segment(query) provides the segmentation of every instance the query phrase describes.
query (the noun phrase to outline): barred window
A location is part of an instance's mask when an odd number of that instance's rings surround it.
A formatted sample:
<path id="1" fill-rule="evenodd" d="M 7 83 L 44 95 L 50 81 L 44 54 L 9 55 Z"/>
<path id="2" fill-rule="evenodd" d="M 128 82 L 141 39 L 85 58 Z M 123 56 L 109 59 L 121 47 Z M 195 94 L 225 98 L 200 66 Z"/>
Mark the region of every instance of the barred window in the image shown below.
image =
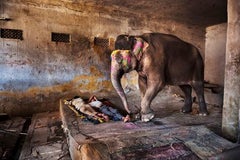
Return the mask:
<path id="1" fill-rule="evenodd" d="M 108 48 L 109 46 L 109 39 L 102 38 L 96 37 L 94 39 L 94 45 L 99 46 L 104 48 Z"/>
<path id="2" fill-rule="evenodd" d="M 51 36 L 51 40 L 54 42 L 59 42 L 70 43 L 70 35 L 69 34 L 61 33 L 56 33 L 52 32 Z"/>
<path id="3" fill-rule="evenodd" d="M 0 36 L 1 38 L 16 39 L 23 40 L 23 32 L 22 30 L 14 29 L 7 29 L 1 28 L 0 31 Z"/>

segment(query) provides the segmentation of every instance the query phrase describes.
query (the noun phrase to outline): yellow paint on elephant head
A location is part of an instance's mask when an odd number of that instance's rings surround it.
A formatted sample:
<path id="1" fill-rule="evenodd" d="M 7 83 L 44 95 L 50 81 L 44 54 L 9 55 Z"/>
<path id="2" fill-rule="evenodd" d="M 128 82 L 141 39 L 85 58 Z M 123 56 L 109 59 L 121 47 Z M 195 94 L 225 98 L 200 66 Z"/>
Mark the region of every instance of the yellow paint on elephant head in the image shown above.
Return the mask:
<path id="1" fill-rule="evenodd" d="M 121 64 L 123 69 L 128 70 L 130 68 L 131 62 L 131 54 L 130 50 L 114 50 L 111 55 L 112 63 L 116 63 L 116 62 L 120 64 Z M 110 69 L 113 70 L 114 70 L 114 68 Z"/>

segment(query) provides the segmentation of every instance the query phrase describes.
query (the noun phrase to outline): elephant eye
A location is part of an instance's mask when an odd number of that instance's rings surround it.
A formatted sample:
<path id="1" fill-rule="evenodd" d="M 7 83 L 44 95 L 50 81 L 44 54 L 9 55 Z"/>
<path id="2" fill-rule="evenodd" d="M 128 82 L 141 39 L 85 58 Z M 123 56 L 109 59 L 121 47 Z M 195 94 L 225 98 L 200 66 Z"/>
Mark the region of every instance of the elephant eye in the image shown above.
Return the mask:
<path id="1" fill-rule="evenodd" d="M 119 72 L 120 75 L 122 76 L 124 74 L 124 70 L 122 68 Z"/>

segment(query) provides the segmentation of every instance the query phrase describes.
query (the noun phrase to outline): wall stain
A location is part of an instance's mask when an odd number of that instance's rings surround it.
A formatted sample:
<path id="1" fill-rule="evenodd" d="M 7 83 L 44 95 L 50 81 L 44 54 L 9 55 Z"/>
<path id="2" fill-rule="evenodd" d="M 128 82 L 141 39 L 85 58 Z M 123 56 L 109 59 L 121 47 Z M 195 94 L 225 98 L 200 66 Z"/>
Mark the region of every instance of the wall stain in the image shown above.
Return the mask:
<path id="1" fill-rule="evenodd" d="M 20 98 L 25 97 L 33 97 L 39 94 L 45 94 L 46 96 L 52 92 L 65 92 L 76 89 L 76 88 L 81 90 L 82 91 L 96 92 L 97 91 L 103 89 L 107 90 L 111 90 L 112 89 L 112 85 L 110 81 L 108 80 L 103 80 L 104 78 L 103 74 L 100 72 L 94 67 L 90 67 L 90 70 L 91 74 L 89 75 L 80 75 L 75 77 L 69 82 L 57 85 L 45 87 L 32 87 L 25 91 L 18 91 L 20 92 L 14 91 L 1 91 L 0 94 L 2 96 L 16 97 L 16 96 Z"/>
<path id="2" fill-rule="evenodd" d="M 11 115 L 25 115 L 23 116 L 29 115 L 40 112 L 57 110 L 59 106 L 59 100 L 63 98 L 76 96 L 77 95 L 84 97 L 88 97 L 91 95 L 101 92 L 106 95 L 110 92 L 114 91 L 110 80 L 106 79 L 102 73 L 95 67 L 91 66 L 90 69 L 90 74 L 84 75 L 79 75 L 74 77 L 71 81 L 64 83 L 56 85 L 44 87 L 40 87 L 36 86 L 30 88 L 25 91 L 0 91 L 0 101 L 3 102 L 0 106 L 0 112 L 5 112 Z"/>

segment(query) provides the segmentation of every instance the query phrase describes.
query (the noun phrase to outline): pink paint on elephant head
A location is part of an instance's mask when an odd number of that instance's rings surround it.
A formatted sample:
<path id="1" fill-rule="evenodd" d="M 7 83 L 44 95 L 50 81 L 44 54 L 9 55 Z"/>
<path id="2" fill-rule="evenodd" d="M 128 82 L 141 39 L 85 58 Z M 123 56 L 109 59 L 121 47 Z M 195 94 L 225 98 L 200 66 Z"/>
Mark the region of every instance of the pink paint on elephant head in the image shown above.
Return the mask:
<path id="1" fill-rule="evenodd" d="M 139 40 L 138 40 L 134 46 L 133 52 L 135 56 L 136 55 L 139 54 L 143 49 L 143 42 Z"/>
<path id="2" fill-rule="evenodd" d="M 129 50 L 114 50 L 111 55 L 112 64 L 111 67 L 111 71 L 114 71 L 115 69 L 113 64 L 115 63 L 119 63 L 121 64 L 123 68 L 128 69 L 130 68 L 131 62 L 131 54 Z M 116 62 L 116 56 L 119 56 L 120 54 L 122 58 L 120 62 Z"/>

